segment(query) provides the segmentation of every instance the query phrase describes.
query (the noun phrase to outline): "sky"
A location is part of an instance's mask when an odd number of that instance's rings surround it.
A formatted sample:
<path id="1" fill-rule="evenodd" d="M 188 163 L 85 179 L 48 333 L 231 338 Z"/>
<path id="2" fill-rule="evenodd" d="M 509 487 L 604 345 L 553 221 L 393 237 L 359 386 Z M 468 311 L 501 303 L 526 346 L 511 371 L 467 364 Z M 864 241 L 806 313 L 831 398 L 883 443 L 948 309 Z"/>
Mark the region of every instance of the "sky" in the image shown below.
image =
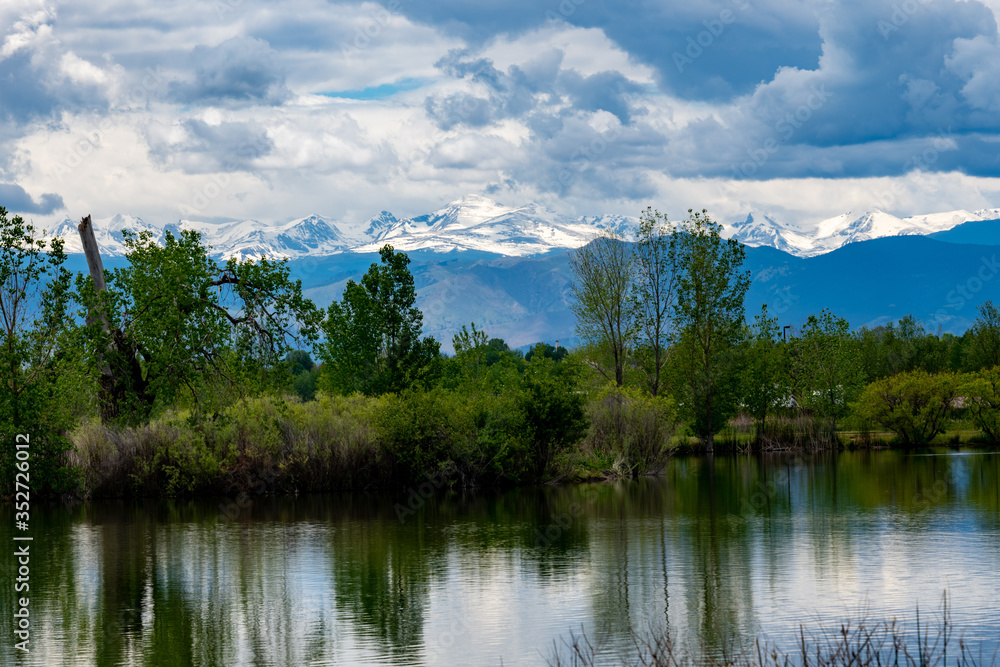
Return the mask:
<path id="1" fill-rule="evenodd" d="M 92 214 L 99 219 L 126 212 L 158 225 L 183 219 L 286 221 L 315 213 L 351 223 L 388 210 L 400 217 L 427 213 L 467 194 L 483 194 L 509 206 L 535 202 L 571 215 L 638 214 L 649 205 L 679 220 L 693 207 L 724 223 L 743 219 L 751 209 L 803 227 L 844 212 L 879 208 L 899 216 L 1000 206 L 1000 1 L 916 0 L 723 0 L 689 3 L 637 0 L 513 0 L 478 4 L 464 0 L 389 0 L 382 2 L 215 0 L 4 0 L 0 7 L 0 205 L 42 227 Z"/>

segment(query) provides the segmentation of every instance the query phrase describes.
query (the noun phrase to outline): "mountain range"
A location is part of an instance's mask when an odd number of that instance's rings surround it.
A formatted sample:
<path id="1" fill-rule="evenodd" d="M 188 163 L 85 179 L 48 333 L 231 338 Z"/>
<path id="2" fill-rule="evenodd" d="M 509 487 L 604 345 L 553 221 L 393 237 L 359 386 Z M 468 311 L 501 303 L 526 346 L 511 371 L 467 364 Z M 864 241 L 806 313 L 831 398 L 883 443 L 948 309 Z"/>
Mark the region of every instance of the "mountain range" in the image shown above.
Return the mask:
<path id="1" fill-rule="evenodd" d="M 293 277 L 302 279 L 306 295 L 322 308 L 339 298 L 348 279 L 358 280 L 386 242 L 409 253 L 425 330 L 450 348 L 451 335 L 469 321 L 518 348 L 543 340 L 572 346 L 576 341 L 571 303 L 571 276 L 567 250 L 587 243 L 602 227 L 629 234 L 637 223 L 635 218 L 612 216 L 569 218 L 535 205 L 512 208 L 472 195 L 426 215 L 400 219 L 385 211 L 360 224 L 347 225 L 316 215 L 271 225 L 252 220 L 220 224 L 184 220 L 158 228 L 125 214 L 94 222 L 107 269 L 124 265 L 123 231 L 147 231 L 157 239 L 185 228 L 198 230 L 217 256 L 288 256 Z M 1000 210 L 992 209 L 898 218 L 880 211 L 841 215 L 822 222 L 807 231 L 754 212 L 724 231 L 747 244 L 745 268 L 753 278 L 745 305 L 750 319 L 764 302 L 783 325 L 799 326 L 807 316 L 827 307 L 856 326 L 882 324 L 912 313 L 932 331 L 962 333 L 975 321 L 977 305 L 988 298 L 1000 303 Z M 66 219 L 54 232 L 67 238 L 67 252 L 80 252 L 76 224 Z M 82 255 L 70 255 L 71 268 L 86 270 Z"/>
<path id="2" fill-rule="evenodd" d="M 533 203 L 517 207 L 505 206 L 483 196 L 468 195 L 428 214 L 400 219 L 385 210 L 366 221 L 350 223 L 315 215 L 279 223 L 266 223 L 251 219 L 221 223 L 184 220 L 158 227 L 126 213 L 94 221 L 98 243 L 106 257 L 124 255 L 123 232 L 148 232 L 161 243 L 167 230 L 176 235 L 183 229 L 197 230 L 216 256 L 245 258 L 259 256 L 296 258 L 326 256 L 347 252 L 370 253 L 387 243 L 402 251 L 426 250 L 435 252 L 478 251 L 507 256 L 525 257 L 584 245 L 603 229 L 612 229 L 627 237 L 637 230 L 638 218 L 621 215 L 569 217 Z M 858 213 L 849 212 L 821 221 L 809 227 L 781 222 L 766 213 L 750 212 L 743 220 L 723 225 L 723 234 L 752 247 L 768 246 L 802 258 L 821 255 L 851 243 L 890 236 L 939 234 L 967 223 L 1000 219 L 1000 209 L 964 210 L 899 218 L 876 208 Z M 82 252 L 74 221 L 66 218 L 47 235 L 64 237 L 67 252 Z"/>

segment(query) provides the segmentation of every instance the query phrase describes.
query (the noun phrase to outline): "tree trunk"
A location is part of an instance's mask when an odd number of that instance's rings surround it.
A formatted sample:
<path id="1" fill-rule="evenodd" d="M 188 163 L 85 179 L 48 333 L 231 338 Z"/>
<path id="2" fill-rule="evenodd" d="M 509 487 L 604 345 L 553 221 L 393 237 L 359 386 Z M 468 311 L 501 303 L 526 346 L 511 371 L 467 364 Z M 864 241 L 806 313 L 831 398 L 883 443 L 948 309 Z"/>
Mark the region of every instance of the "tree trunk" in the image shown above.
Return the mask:
<path id="1" fill-rule="evenodd" d="M 143 377 L 135 346 L 128 341 L 125 333 L 118 329 L 112 331 L 106 313 L 101 310 L 87 315 L 88 325 L 99 317 L 103 332 L 110 337 L 106 350 L 96 352 L 101 373 L 99 401 L 102 423 L 118 421 L 122 416 L 134 416 L 134 406 L 147 407 L 153 403 L 148 393 L 148 383 Z M 90 274 L 97 292 L 107 292 L 103 263 L 93 229 L 91 216 L 87 215 L 81 222 L 78 227 Z M 122 408 L 129 403 L 133 403 L 133 409 L 126 409 L 124 415 Z"/>

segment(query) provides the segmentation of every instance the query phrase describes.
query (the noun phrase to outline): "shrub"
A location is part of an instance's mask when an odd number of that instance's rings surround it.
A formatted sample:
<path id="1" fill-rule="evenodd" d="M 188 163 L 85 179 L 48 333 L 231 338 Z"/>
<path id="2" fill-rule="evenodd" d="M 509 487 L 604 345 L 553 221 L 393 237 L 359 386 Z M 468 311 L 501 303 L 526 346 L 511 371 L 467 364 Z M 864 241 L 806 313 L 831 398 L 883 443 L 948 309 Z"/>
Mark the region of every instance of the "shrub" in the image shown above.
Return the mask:
<path id="1" fill-rule="evenodd" d="M 670 455 L 670 442 L 677 429 L 676 414 L 672 400 L 661 396 L 652 397 L 634 388 L 620 388 L 609 384 L 589 405 L 590 428 L 587 440 L 589 447 L 608 461 L 612 470 L 620 476 L 631 476 L 639 474 L 660 472 Z"/>
<path id="2" fill-rule="evenodd" d="M 969 375 L 964 383 L 958 389 L 972 421 L 992 443 L 1000 443 L 1000 367 L 996 367 L 986 370 L 982 370 Z"/>
<path id="3" fill-rule="evenodd" d="M 957 392 L 957 377 L 951 373 L 931 375 L 921 369 L 880 379 L 869 385 L 863 390 L 855 408 L 860 417 L 874 420 L 895 433 L 902 443 L 909 446 L 926 444 L 941 432 L 952 409 L 952 404 Z"/>

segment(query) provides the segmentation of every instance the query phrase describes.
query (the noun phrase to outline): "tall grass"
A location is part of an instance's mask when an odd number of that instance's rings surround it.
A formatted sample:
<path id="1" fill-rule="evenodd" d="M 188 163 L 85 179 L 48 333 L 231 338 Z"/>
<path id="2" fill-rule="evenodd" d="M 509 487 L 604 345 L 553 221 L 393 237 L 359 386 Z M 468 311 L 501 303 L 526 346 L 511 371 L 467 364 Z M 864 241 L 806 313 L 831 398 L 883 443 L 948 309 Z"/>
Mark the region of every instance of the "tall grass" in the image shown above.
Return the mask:
<path id="1" fill-rule="evenodd" d="M 947 596 L 945 595 L 940 619 L 934 627 L 925 622 L 922 626 L 917 610 L 915 632 L 895 620 L 871 622 L 863 618 L 855 622 L 848 621 L 831 631 L 809 632 L 800 624 L 796 646 L 787 650 L 759 636 L 749 648 L 734 654 L 682 647 L 667 630 L 642 634 L 632 633 L 634 656 L 619 656 L 619 664 L 654 667 L 946 667 L 950 659 L 956 667 L 982 667 L 998 665 L 997 652 L 985 656 L 980 647 L 969 644 L 961 637 L 955 643 Z M 569 638 L 555 642 L 547 662 L 554 667 L 587 667 L 610 663 L 601 643 L 595 643 L 583 632 L 576 634 L 571 632 Z"/>

